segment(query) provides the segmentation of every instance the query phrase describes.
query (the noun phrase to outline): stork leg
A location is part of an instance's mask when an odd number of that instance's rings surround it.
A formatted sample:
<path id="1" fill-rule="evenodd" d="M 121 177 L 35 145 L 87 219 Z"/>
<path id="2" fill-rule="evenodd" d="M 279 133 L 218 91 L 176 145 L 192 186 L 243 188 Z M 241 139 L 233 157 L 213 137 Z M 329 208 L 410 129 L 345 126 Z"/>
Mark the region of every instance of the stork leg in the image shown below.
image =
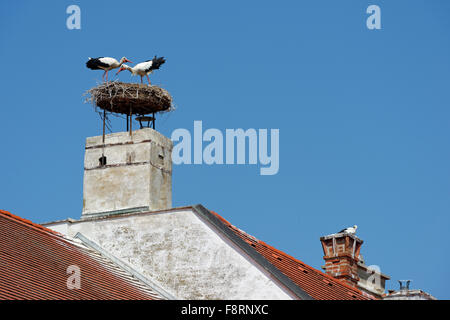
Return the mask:
<path id="1" fill-rule="evenodd" d="M 150 80 L 148 74 L 146 75 L 147 77 L 149 86 L 151 86 Z"/>
<path id="2" fill-rule="evenodd" d="M 106 75 L 106 82 L 108 82 L 108 70 L 105 71 Z"/>
<path id="3" fill-rule="evenodd" d="M 105 77 L 106 71 L 105 71 L 102 76 L 102 79 L 104 83 L 105 81 Z"/>
<path id="4" fill-rule="evenodd" d="M 141 84 L 143 84 L 143 76 L 140 76 L 141 80 Z"/>

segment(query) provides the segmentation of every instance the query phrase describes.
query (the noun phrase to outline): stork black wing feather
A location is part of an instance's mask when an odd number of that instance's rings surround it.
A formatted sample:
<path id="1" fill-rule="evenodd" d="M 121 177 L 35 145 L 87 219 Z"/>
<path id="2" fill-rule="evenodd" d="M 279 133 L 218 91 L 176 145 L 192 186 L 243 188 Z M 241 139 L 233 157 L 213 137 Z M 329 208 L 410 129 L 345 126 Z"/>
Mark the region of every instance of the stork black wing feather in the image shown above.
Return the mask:
<path id="1" fill-rule="evenodd" d="M 150 69 L 153 70 L 159 69 L 161 65 L 165 63 L 165 61 L 164 57 L 161 57 L 157 58 L 156 56 L 151 60 L 152 62 L 152 64 Z"/>
<path id="2" fill-rule="evenodd" d="M 101 58 L 104 58 L 102 57 L 96 57 L 98 58 L 93 58 L 89 59 L 86 63 L 86 67 L 93 70 L 103 70 L 102 66 L 103 67 L 105 68 L 108 67 L 110 66 L 100 61 Z"/>

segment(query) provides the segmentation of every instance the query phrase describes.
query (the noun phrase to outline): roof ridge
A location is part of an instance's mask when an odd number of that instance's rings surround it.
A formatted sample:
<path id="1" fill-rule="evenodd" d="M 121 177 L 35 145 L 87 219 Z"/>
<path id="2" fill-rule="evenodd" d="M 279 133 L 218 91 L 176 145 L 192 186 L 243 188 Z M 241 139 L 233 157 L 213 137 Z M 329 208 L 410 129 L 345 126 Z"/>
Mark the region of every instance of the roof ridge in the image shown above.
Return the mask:
<path id="1" fill-rule="evenodd" d="M 261 241 L 255 237 L 252 235 L 251 235 L 245 231 L 232 224 L 225 219 L 217 213 L 213 211 L 210 210 L 210 212 L 216 215 L 220 220 L 226 224 L 230 225 L 229 226 L 238 230 L 247 236 L 255 241 Z"/>
<path id="2" fill-rule="evenodd" d="M 303 300 L 314 300 L 314 298 L 308 293 L 291 278 L 274 265 L 259 252 L 250 247 L 237 231 L 233 230 L 235 228 L 230 228 L 230 224 L 226 220 L 216 213 L 214 213 L 200 204 L 193 206 L 193 211 L 212 224 L 218 231 L 222 233 L 257 264 L 265 270 L 264 272 L 268 272 L 272 278 L 285 288 L 291 292 L 290 296 Z"/>
<path id="3" fill-rule="evenodd" d="M 43 226 L 39 224 L 35 223 L 30 220 L 21 217 L 13 214 L 7 211 L 3 210 L 0 209 L 0 215 L 4 216 L 10 220 L 17 222 L 30 227 L 37 230 L 38 231 L 52 234 L 62 238 L 66 239 L 63 234 Z"/>
<path id="4" fill-rule="evenodd" d="M 315 268 L 300 260 L 282 251 L 251 235 L 239 228 L 233 225 L 224 218 L 214 211 L 210 210 L 213 214 L 217 216 L 221 221 L 236 229 L 253 239 L 257 242 L 275 251 L 280 254 L 297 262 L 314 271 L 315 271 L 336 283 L 340 284 L 347 288 L 347 289 L 355 291 L 360 294 L 364 295 L 362 291 L 357 288 L 351 286 L 346 283 L 335 278 L 325 273 L 320 270 Z"/>

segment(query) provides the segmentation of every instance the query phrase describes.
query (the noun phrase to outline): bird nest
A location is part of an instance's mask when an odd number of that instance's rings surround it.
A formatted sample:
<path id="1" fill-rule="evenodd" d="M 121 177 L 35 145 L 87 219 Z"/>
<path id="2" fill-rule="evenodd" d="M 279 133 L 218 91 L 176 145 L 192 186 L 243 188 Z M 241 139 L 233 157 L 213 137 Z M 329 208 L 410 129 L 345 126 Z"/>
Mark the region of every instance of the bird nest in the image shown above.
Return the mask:
<path id="1" fill-rule="evenodd" d="M 102 109 L 113 113 L 130 114 L 137 114 L 142 115 L 165 111 L 171 111 L 173 108 L 171 95 L 165 90 L 156 86 L 149 86 L 145 84 L 129 83 L 125 83 L 116 81 L 114 82 L 104 83 L 97 86 L 86 91 L 85 95 L 89 95 L 84 102 L 89 102 Z"/>

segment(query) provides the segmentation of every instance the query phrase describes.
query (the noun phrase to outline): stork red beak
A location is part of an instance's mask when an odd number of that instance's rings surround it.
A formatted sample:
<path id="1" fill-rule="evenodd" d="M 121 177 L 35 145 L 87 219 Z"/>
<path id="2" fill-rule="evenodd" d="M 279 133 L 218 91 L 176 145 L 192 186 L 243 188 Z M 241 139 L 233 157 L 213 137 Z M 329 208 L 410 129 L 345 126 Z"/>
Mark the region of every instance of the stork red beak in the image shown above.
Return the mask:
<path id="1" fill-rule="evenodd" d="M 131 63 L 133 62 L 127 59 L 125 59 L 125 62 Z"/>
<path id="2" fill-rule="evenodd" d="M 120 68 L 116 74 L 117 75 L 122 71 L 126 69 Z"/>

